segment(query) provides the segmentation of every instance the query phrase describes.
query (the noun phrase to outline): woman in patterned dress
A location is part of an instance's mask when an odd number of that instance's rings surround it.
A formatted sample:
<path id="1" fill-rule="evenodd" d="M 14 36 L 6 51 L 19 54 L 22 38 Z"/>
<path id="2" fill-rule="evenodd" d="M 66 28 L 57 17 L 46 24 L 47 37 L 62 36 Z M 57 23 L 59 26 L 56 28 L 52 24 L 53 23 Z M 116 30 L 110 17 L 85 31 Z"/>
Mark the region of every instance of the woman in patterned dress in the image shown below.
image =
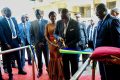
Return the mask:
<path id="1" fill-rule="evenodd" d="M 49 14 L 49 18 L 51 21 L 51 22 L 47 24 L 45 31 L 45 37 L 48 43 L 49 48 L 50 52 L 50 60 L 47 71 L 48 71 L 48 74 L 51 80 L 64 80 L 63 73 L 63 67 L 62 58 L 59 52 L 59 48 L 56 40 L 53 35 L 54 33 L 54 32 L 56 25 L 55 21 L 56 19 L 56 13 L 53 11 L 52 10 Z"/>

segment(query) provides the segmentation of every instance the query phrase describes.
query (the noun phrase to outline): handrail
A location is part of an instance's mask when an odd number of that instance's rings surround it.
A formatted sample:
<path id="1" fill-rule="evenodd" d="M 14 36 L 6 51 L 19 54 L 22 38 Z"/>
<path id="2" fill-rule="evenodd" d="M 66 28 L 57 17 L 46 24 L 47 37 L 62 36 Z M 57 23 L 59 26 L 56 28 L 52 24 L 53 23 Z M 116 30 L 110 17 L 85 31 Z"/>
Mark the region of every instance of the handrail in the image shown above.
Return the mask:
<path id="1" fill-rule="evenodd" d="M 23 49 L 30 47 L 28 46 L 30 45 L 26 46 L 16 48 L 3 51 L 0 52 L 0 56 L 2 54 L 4 54 L 12 52 Z"/>
<path id="2" fill-rule="evenodd" d="M 70 80 L 77 80 L 81 75 L 89 64 L 91 60 L 90 59 L 89 57 L 82 66 L 83 67 L 79 68 L 77 72 L 72 76 Z"/>
<path id="3" fill-rule="evenodd" d="M 2 54 L 6 54 L 12 52 L 20 50 L 27 48 L 29 48 L 31 52 L 32 53 L 33 53 L 32 49 L 32 45 L 29 45 L 25 46 L 16 48 L 3 51 L 0 52 L 0 56 Z M 32 66 L 33 76 L 33 80 L 35 80 L 35 76 L 34 63 L 34 56 L 32 59 Z"/>

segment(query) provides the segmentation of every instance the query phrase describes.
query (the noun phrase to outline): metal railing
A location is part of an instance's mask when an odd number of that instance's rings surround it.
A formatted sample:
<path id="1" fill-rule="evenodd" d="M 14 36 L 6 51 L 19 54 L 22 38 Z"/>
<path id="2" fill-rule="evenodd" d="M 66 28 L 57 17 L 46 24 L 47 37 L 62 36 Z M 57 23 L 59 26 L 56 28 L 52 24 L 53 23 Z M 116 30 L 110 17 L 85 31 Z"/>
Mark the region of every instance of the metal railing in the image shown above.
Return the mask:
<path id="1" fill-rule="evenodd" d="M 2 54 L 8 54 L 12 52 L 24 49 L 29 48 L 32 54 L 33 54 L 32 59 L 32 68 L 33 76 L 33 80 L 35 80 L 35 72 L 34 67 L 35 69 L 34 63 L 34 59 L 35 61 L 34 56 L 34 50 L 32 45 L 29 45 L 25 46 L 16 48 L 3 51 L 0 52 L 0 56 Z"/>
<path id="2" fill-rule="evenodd" d="M 3 51 L 0 52 L 0 56 L 2 54 L 4 54 L 12 52 L 20 50 L 27 48 L 29 48 L 29 46 L 30 45 L 26 46 L 16 48 Z"/>
<path id="3" fill-rule="evenodd" d="M 70 80 L 78 80 L 78 79 L 82 74 L 90 63 L 91 61 L 90 57 L 89 57 L 82 66 L 82 67 L 78 69 L 76 73 L 72 76 Z M 92 73 L 91 80 L 95 80 L 95 72 L 96 64 L 97 62 L 92 60 Z"/>
<path id="4" fill-rule="evenodd" d="M 70 80 L 78 80 L 78 79 L 82 74 L 86 68 L 89 64 L 90 62 L 90 58 L 88 58 L 82 66 L 83 67 L 79 68 L 77 72 L 72 76 Z"/>

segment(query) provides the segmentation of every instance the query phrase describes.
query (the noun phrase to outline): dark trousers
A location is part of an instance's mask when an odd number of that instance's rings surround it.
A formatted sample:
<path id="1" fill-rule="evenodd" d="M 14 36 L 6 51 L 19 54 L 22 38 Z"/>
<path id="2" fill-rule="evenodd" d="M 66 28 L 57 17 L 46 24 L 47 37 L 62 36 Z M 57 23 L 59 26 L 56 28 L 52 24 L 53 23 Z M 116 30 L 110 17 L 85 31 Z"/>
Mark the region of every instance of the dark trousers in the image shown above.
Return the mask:
<path id="1" fill-rule="evenodd" d="M 31 57 L 31 52 L 29 48 L 26 48 L 27 52 L 28 60 L 28 64 L 31 64 L 32 56 Z"/>
<path id="2" fill-rule="evenodd" d="M 42 68 L 43 64 L 42 59 L 42 53 L 43 53 L 46 65 L 47 68 L 48 66 L 49 58 L 49 54 L 48 45 L 44 44 L 46 45 L 39 46 L 38 44 L 34 47 L 36 48 L 36 52 L 38 63 L 39 72 L 42 73 Z"/>
<path id="3" fill-rule="evenodd" d="M 100 70 L 101 80 L 120 80 L 120 65 L 114 64 L 107 64 L 100 62 L 99 61 L 99 66 Z"/>
<path id="4" fill-rule="evenodd" d="M 88 54 L 82 54 L 82 63 L 83 63 L 88 59 L 90 55 Z"/>
<path id="5" fill-rule="evenodd" d="M 94 42 L 89 40 L 88 43 L 88 47 L 94 49 L 93 43 Z"/>
<path id="6" fill-rule="evenodd" d="M 21 52 L 21 61 L 22 69 L 25 65 L 25 49 L 22 49 Z M 31 64 L 31 58 L 32 58 L 30 49 L 28 48 L 26 48 L 28 59 L 28 64 Z M 22 45 L 22 46 L 26 46 L 30 44 L 28 43 L 27 39 L 25 39 L 23 44 Z"/>
<path id="7" fill-rule="evenodd" d="M 90 55 L 88 54 L 82 54 L 82 63 L 83 63 L 87 60 Z M 94 41 L 88 41 L 88 47 L 94 49 L 93 42 Z"/>
<path id="8" fill-rule="evenodd" d="M 0 80 L 2 80 L 2 76 L 1 69 L 0 67 Z"/>
<path id="9" fill-rule="evenodd" d="M 69 80 L 71 75 L 73 76 L 76 72 L 78 69 L 79 55 L 77 54 L 64 54 L 62 55 L 63 65 L 63 69 L 65 80 Z M 71 69 L 71 73 L 70 74 L 70 69 Z M 70 67 L 71 64 L 71 68 Z M 70 64 L 69 65 L 69 63 L 70 63 Z"/>
<path id="10" fill-rule="evenodd" d="M 6 65 L 8 73 L 9 73 L 9 76 L 12 76 L 12 72 L 11 61 L 13 56 L 15 56 L 15 58 L 17 61 L 19 71 L 23 71 L 22 70 L 21 64 L 19 51 L 14 51 L 16 52 L 7 53 L 9 54 L 4 54 L 3 59 L 4 59 L 3 62 L 5 60 Z M 11 47 L 14 48 L 20 47 L 19 46 L 17 39 L 13 39 L 11 43 Z M 4 50 L 8 50 L 6 49 L 4 48 Z"/>
<path id="11" fill-rule="evenodd" d="M 32 58 L 30 49 L 28 48 L 26 48 L 28 59 L 28 64 L 31 64 L 31 59 L 32 61 L 31 57 Z M 25 46 L 29 45 L 28 41 L 29 40 L 25 39 Z"/>
<path id="12" fill-rule="evenodd" d="M 5 61 L 4 55 L 2 55 L 3 65 L 3 69 L 6 70 L 7 68 L 6 59 Z M 11 55 L 11 65 L 14 66 L 15 66 L 15 56 L 13 55 Z M 4 50 L 4 49 L 3 48 L 3 50 Z M 6 49 L 5 48 L 5 50 L 6 50 Z"/>
<path id="13" fill-rule="evenodd" d="M 104 63 L 100 62 L 99 63 L 99 69 L 101 77 L 101 80 L 107 80 L 106 75 L 105 67 Z"/>

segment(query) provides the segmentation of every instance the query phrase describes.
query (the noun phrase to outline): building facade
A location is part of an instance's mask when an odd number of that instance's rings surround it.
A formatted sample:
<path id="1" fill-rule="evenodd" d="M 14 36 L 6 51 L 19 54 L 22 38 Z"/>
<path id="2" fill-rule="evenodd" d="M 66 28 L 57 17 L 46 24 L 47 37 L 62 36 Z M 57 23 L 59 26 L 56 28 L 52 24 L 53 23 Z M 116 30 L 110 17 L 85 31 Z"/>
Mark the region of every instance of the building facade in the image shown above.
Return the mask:
<path id="1" fill-rule="evenodd" d="M 65 1 L 61 0 L 33 0 L 37 3 L 39 3 L 39 5 L 35 6 L 34 9 L 38 8 L 47 12 L 47 13 L 52 10 L 53 11 L 55 11 L 59 14 L 62 9 L 62 8 L 66 8 L 69 9 L 70 13 L 71 11 L 71 15 L 73 18 L 75 13 L 80 13 L 83 20 L 85 19 L 86 20 L 91 18 L 95 18 L 96 17 L 95 14 L 95 7 L 100 3 L 105 3 L 107 6 L 109 10 L 115 7 L 119 7 L 118 8 L 120 7 L 119 3 L 120 5 L 120 0 L 63 0 Z"/>

